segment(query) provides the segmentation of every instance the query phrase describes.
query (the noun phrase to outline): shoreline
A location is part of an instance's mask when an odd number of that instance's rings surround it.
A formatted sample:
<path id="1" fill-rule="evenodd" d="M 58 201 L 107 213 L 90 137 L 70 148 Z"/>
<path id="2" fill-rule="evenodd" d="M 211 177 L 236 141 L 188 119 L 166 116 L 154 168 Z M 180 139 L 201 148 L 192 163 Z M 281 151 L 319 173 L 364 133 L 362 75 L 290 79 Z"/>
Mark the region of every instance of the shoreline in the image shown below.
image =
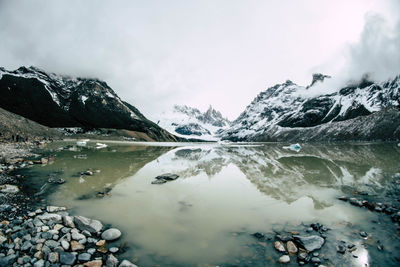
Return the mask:
<path id="1" fill-rule="evenodd" d="M 125 267 L 135 267 L 136 265 L 124 259 L 118 259 L 119 249 L 123 245 L 118 243 L 118 239 L 122 234 L 118 229 L 103 225 L 100 221 L 78 215 L 70 215 L 66 207 L 59 207 L 46 205 L 45 199 L 27 193 L 22 186 L 22 176 L 15 172 L 30 165 L 47 162 L 48 158 L 31 152 L 45 143 L 41 142 L 26 142 L 22 143 L 0 142 L 0 258 L 0 266 L 19 266 L 24 265 L 38 267 L 52 265 L 98 267 L 96 266 Z M 40 157 L 39 161 L 35 162 L 29 159 Z"/>

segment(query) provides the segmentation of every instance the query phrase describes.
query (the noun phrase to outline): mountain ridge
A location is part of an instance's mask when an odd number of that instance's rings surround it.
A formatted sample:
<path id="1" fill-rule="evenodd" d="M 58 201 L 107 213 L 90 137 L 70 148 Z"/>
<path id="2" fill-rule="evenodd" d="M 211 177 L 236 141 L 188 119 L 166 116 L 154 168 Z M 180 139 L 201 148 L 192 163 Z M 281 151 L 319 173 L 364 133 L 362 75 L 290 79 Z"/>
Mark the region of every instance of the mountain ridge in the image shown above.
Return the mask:
<path id="1" fill-rule="evenodd" d="M 131 131 L 142 132 L 154 141 L 178 141 L 183 140 L 171 134 L 149 120 L 135 107 L 121 100 L 115 92 L 102 80 L 90 78 L 78 78 L 46 72 L 36 67 L 21 67 L 11 72 L 0 67 L 0 95 L 2 99 L 0 107 L 49 127 L 72 127 L 126 129 Z"/>
<path id="2" fill-rule="evenodd" d="M 221 133 L 221 138 L 225 140 L 238 141 L 267 141 L 278 140 L 285 141 L 285 138 L 278 138 L 279 132 L 294 132 L 302 128 L 309 128 L 310 133 L 302 131 L 308 137 L 311 132 L 311 128 L 335 122 L 346 121 L 367 116 L 390 107 L 400 106 L 400 75 L 382 82 L 373 82 L 364 77 L 358 82 L 354 82 L 340 89 L 333 93 L 314 96 L 305 96 L 300 93 L 305 92 L 317 82 L 323 82 L 327 75 L 318 74 L 314 76 L 310 86 L 300 86 L 288 80 L 284 83 L 273 86 L 259 93 L 233 123 L 230 128 Z M 316 138 L 321 141 L 335 139 L 332 135 L 325 138 Z M 400 138 L 395 130 L 392 134 L 397 134 L 389 139 L 396 140 Z M 362 135 L 364 140 L 371 140 L 366 135 Z M 385 114 L 389 112 L 395 113 L 395 109 L 390 109 Z M 289 133 L 286 139 L 291 139 Z M 308 141 L 307 137 L 301 139 Z M 328 132 L 333 135 L 333 131 Z"/>

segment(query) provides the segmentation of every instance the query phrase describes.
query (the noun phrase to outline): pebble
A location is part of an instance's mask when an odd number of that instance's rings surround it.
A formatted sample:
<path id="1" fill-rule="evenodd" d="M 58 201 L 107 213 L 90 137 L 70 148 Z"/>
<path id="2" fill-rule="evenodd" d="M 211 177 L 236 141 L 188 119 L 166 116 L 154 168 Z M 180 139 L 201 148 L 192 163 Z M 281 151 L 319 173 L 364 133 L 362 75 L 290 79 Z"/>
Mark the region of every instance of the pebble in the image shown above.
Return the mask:
<path id="1" fill-rule="evenodd" d="M 101 247 L 105 245 L 106 243 L 106 241 L 104 240 L 98 240 L 100 241 L 96 242 L 96 246 Z"/>
<path id="2" fill-rule="evenodd" d="M 297 247 L 295 245 L 292 241 L 288 241 L 286 244 L 287 249 L 290 255 L 291 254 L 296 254 L 298 251 Z"/>
<path id="3" fill-rule="evenodd" d="M 85 262 L 89 261 L 91 258 L 91 254 L 87 253 L 81 253 L 83 254 L 79 254 L 78 257 L 78 261 Z"/>
<path id="4" fill-rule="evenodd" d="M 96 260 L 92 261 L 84 263 L 84 266 L 87 267 L 101 267 L 102 265 L 102 260 Z"/>
<path id="5" fill-rule="evenodd" d="M 48 256 L 48 260 L 50 263 L 54 263 L 58 262 L 59 258 L 59 254 L 56 252 L 50 252 Z"/>
<path id="6" fill-rule="evenodd" d="M 138 266 L 134 264 L 127 260 L 123 260 L 120 264 L 119 267 L 136 267 Z"/>
<path id="7" fill-rule="evenodd" d="M 274 244 L 275 249 L 280 252 L 286 252 L 286 250 L 282 242 L 280 241 L 275 241 Z"/>
<path id="8" fill-rule="evenodd" d="M 112 253 L 117 253 L 119 250 L 120 249 L 116 247 L 112 247 L 108 250 Z"/>
<path id="9" fill-rule="evenodd" d="M 75 254 L 68 252 L 60 252 L 60 263 L 62 264 L 69 265 L 73 265 L 75 263 L 76 259 L 76 258 Z"/>
<path id="10" fill-rule="evenodd" d="M 290 257 L 288 255 L 284 255 L 280 257 L 278 261 L 281 263 L 289 263 L 290 261 Z"/>
<path id="11" fill-rule="evenodd" d="M 71 246 L 71 250 L 73 251 L 77 251 L 84 250 L 85 248 L 85 246 L 74 240 L 75 241 L 71 241 L 70 246 Z"/>
<path id="12" fill-rule="evenodd" d="M 344 245 L 340 244 L 337 246 L 337 252 L 343 254 L 346 252 L 346 247 Z"/>
<path id="13" fill-rule="evenodd" d="M 359 233 L 361 237 L 365 238 L 369 236 L 368 235 L 365 231 L 362 231 Z"/>
<path id="14" fill-rule="evenodd" d="M 107 259 L 106 262 L 106 266 L 109 267 L 117 267 L 119 262 L 118 260 L 114 255 L 110 254 Z"/>

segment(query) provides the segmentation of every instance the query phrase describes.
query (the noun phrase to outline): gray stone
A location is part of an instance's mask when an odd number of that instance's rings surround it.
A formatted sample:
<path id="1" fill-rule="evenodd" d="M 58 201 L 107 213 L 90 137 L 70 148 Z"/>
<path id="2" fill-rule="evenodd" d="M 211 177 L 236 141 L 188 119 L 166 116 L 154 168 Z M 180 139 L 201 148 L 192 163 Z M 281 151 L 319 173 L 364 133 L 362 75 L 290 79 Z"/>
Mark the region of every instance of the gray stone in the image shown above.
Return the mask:
<path id="1" fill-rule="evenodd" d="M 47 240 L 52 238 L 52 234 L 48 232 L 42 232 L 41 234 L 41 238 L 46 239 Z"/>
<path id="2" fill-rule="evenodd" d="M 121 235 L 121 231 L 115 228 L 111 228 L 103 232 L 101 236 L 102 238 L 103 239 L 107 241 L 112 241 L 118 239 Z"/>
<path id="3" fill-rule="evenodd" d="M 106 262 L 106 266 L 109 267 L 117 267 L 119 262 L 117 258 L 114 255 L 110 254 L 107 258 Z"/>
<path id="4" fill-rule="evenodd" d="M 30 241 L 26 241 L 26 243 L 25 241 L 21 247 L 21 251 L 28 251 L 33 246 Z"/>
<path id="5" fill-rule="evenodd" d="M 94 254 L 96 251 L 96 249 L 95 248 L 91 248 L 86 251 L 90 254 Z"/>
<path id="6" fill-rule="evenodd" d="M 136 267 L 138 266 L 134 264 L 127 260 L 123 260 L 120 264 L 119 267 Z"/>
<path id="7" fill-rule="evenodd" d="M 2 235 L 0 235 L 0 245 L 4 243 L 6 240 L 7 242 L 7 238 Z"/>
<path id="8" fill-rule="evenodd" d="M 47 246 L 51 249 L 53 249 L 60 245 L 60 243 L 54 240 L 47 240 L 45 243 L 46 247 Z"/>
<path id="9" fill-rule="evenodd" d="M 293 236 L 296 242 L 297 243 L 305 249 L 310 252 L 319 249 L 323 246 L 324 242 L 324 239 L 321 237 L 316 235 L 308 236 L 303 236 L 295 235 Z"/>
<path id="10" fill-rule="evenodd" d="M 60 252 L 59 259 L 60 257 L 60 263 L 63 264 L 68 265 L 72 265 L 74 264 L 76 260 L 76 256 L 72 253 L 66 252 Z"/>
<path id="11" fill-rule="evenodd" d="M 44 267 L 45 265 L 45 261 L 42 259 L 38 260 L 37 262 L 35 262 L 33 266 L 36 267 Z"/>
<path id="12" fill-rule="evenodd" d="M 83 262 L 89 261 L 91 258 L 91 254 L 87 253 L 81 253 L 83 254 L 79 254 L 78 257 L 78 261 Z"/>
<path id="13" fill-rule="evenodd" d="M 43 221 L 54 221 L 56 223 L 61 223 L 62 221 L 62 216 L 58 214 L 52 213 L 47 213 L 40 215 L 35 218 L 37 218 Z"/>
<path id="14" fill-rule="evenodd" d="M 65 211 L 66 209 L 66 207 L 49 206 L 47 206 L 46 210 L 48 211 L 46 212 L 52 213 L 61 211 Z"/>
<path id="15" fill-rule="evenodd" d="M 74 222 L 78 229 L 79 229 L 82 231 L 86 230 L 90 232 L 91 233 L 96 233 L 101 231 L 103 227 L 102 223 L 101 222 L 97 220 L 93 220 L 82 216 L 75 216 L 74 218 Z"/>
<path id="16" fill-rule="evenodd" d="M 108 250 L 112 253 L 117 253 L 119 250 L 120 249 L 116 247 L 112 247 Z"/>
<path id="17" fill-rule="evenodd" d="M 72 228 L 76 227 L 75 226 L 74 221 L 74 217 L 70 216 L 64 216 L 63 218 L 63 222 L 65 226 Z"/>
<path id="18" fill-rule="evenodd" d="M 58 262 L 59 258 L 59 254 L 56 252 L 53 252 L 49 253 L 48 258 L 48 260 L 50 263 L 54 263 Z"/>
<path id="19" fill-rule="evenodd" d="M 85 237 L 84 235 L 79 233 L 75 231 L 73 232 L 71 232 L 71 238 L 74 240 L 80 240 L 85 238 Z"/>
<path id="20" fill-rule="evenodd" d="M 64 250 L 68 250 L 70 246 L 69 242 L 68 242 L 65 240 L 61 240 L 61 246 L 62 246 Z"/>
<path id="21" fill-rule="evenodd" d="M 12 266 L 12 263 L 14 263 L 17 257 L 14 253 L 13 255 L 11 255 L 4 257 L 0 257 L 0 266 Z"/>

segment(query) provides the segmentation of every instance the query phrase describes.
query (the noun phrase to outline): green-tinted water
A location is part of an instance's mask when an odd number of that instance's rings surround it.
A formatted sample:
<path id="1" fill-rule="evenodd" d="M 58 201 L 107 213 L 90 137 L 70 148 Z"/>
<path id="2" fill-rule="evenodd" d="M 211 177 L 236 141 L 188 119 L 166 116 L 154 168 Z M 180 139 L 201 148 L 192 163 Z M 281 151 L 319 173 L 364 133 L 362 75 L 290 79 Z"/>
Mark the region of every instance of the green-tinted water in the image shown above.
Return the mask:
<path id="1" fill-rule="evenodd" d="M 64 146 L 68 143 L 55 143 L 48 147 L 55 159 L 53 164 L 35 167 L 29 170 L 29 176 L 36 176 L 28 182 L 40 189 L 42 193 L 47 194 L 51 204 L 71 207 L 75 213 L 99 219 L 121 229 L 128 249 L 123 256 L 136 260 L 140 266 L 192 266 L 199 264 L 274 266 L 279 255 L 273 250 L 272 242 L 259 242 L 249 234 L 256 232 L 267 233 L 284 229 L 301 230 L 305 229 L 302 223 L 320 222 L 333 229 L 338 228 L 337 233 L 328 235 L 325 255 L 338 267 L 343 260 L 343 266 L 361 266 L 365 263 L 375 263 L 379 266 L 397 265 L 394 257 L 398 256 L 399 240 L 389 219 L 379 217 L 376 213 L 351 206 L 336 199 L 340 195 L 361 191 L 371 194 L 383 194 L 390 184 L 394 174 L 400 171 L 400 148 L 392 144 L 304 145 L 299 153 L 282 148 L 282 144 L 233 145 L 203 144 L 162 144 L 108 143 L 108 148 L 94 149 L 92 144 L 74 151 L 67 149 L 56 151 L 58 147 Z M 374 246 L 356 251 L 358 258 L 349 257 L 340 260 L 334 247 L 336 239 L 351 239 L 356 242 L 354 235 L 346 228 L 349 223 L 365 230 L 374 231 L 371 220 L 378 220 L 389 226 L 374 230 L 385 245 L 385 252 L 378 252 Z M 178 180 L 159 185 L 152 185 L 155 176 L 168 172 L 180 175 Z M 46 182 L 50 179 L 64 178 L 66 183 L 55 186 Z M 93 176 L 80 175 L 88 169 L 95 171 Z"/>

